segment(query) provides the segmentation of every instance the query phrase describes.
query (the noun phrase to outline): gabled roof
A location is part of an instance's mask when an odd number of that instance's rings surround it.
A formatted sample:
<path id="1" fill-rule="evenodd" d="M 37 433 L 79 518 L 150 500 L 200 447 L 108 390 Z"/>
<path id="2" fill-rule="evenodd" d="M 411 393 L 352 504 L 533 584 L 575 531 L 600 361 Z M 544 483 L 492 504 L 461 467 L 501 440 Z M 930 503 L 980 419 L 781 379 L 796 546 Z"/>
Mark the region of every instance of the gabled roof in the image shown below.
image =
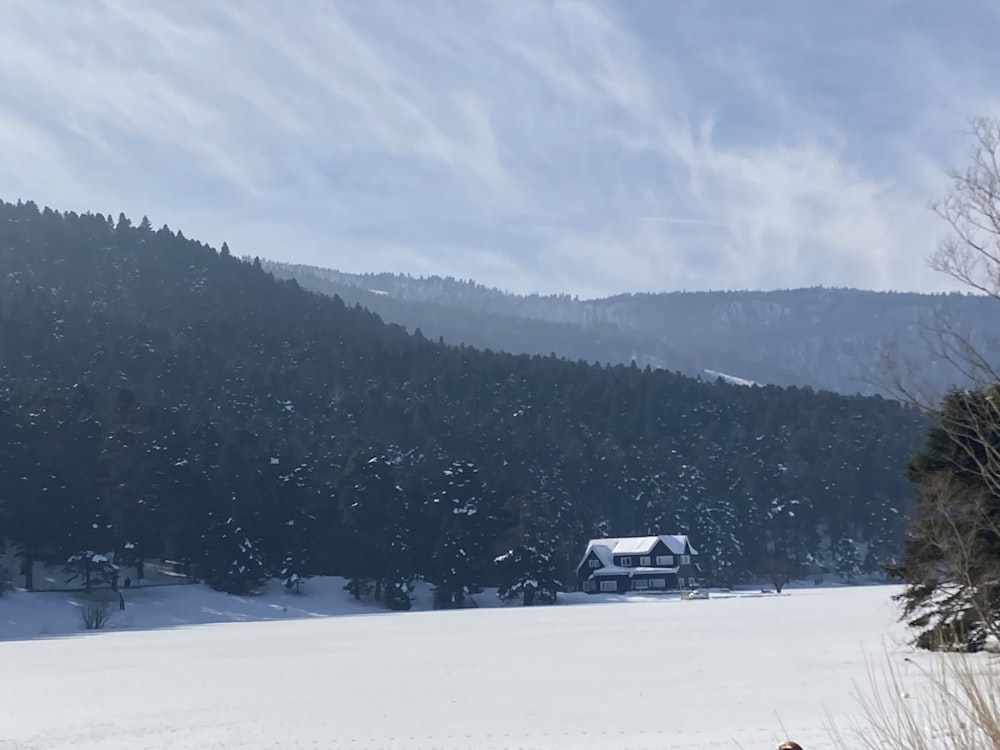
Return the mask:
<path id="1" fill-rule="evenodd" d="M 602 538 L 589 540 L 585 554 L 576 568 L 577 573 L 593 551 L 602 564 L 603 568 L 614 567 L 613 555 L 645 555 L 650 553 L 660 540 L 675 555 L 687 554 L 686 549 L 693 555 L 698 555 L 697 551 L 690 545 L 689 538 L 685 535 L 660 535 L 654 536 L 616 538 Z"/>
<path id="2" fill-rule="evenodd" d="M 692 556 L 699 554 L 690 544 L 689 536 L 685 535 L 660 535 L 658 538 L 663 541 L 666 546 L 670 549 L 673 554 L 687 554 L 685 550 L 686 546 Z"/>
<path id="3" fill-rule="evenodd" d="M 613 562 L 612 551 L 615 545 L 619 540 L 616 538 L 603 538 L 590 540 L 583 557 L 577 567 L 577 573 L 592 552 L 597 556 L 604 568 L 613 567 Z"/>

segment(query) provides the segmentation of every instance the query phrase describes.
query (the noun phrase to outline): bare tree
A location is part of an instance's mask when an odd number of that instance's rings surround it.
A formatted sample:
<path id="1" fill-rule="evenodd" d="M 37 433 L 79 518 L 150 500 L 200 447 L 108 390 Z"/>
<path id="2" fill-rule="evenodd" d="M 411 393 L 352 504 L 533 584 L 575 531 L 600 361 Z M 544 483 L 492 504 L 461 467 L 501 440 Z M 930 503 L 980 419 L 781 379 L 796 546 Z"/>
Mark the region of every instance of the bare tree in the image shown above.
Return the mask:
<path id="1" fill-rule="evenodd" d="M 990 118 L 979 118 L 972 122 L 972 132 L 975 142 L 971 163 L 964 171 L 952 170 L 950 174 L 953 184 L 951 192 L 930 206 L 949 226 L 952 232 L 940 245 L 930 260 L 932 268 L 950 276 L 972 290 L 1000 300 L 1000 121 Z M 987 372 L 993 380 L 997 379 L 995 370 Z"/>
<path id="2" fill-rule="evenodd" d="M 963 170 L 953 169 L 949 172 L 953 187 L 946 195 L 930 204 L 930 208 L 941 218 L 950 231 L 928 258 L 929 267 L 950 277 L 971 293 L 978 294 L 1000 301 L 1000 120 L 982 117 L 972 121 L 970 134 L 973 142 L 969 165 Z M 930 320 L 920 325 L 928 354 L 936 360 L 950 364 L 966 381 L 962 386 L 976 386 L 1000 382 L 1000 342 L 989 326 L 970 331 L 935 309 Z M 921 383 L 922 361 L 897 357 L 894 352 L 887 352 L 883 358 L 888 382 L 879 384 L 923 410 L 933 412 L 942 395 Z"/>
<path id="3" fill-rule="evenodd" d="M 890 376 L 896 393 L 931 416 L 936 423 L 924 448 L 908 468 L 910 478 L 920 484 L 916 514 L 907 536 L 905 561 L 899 569 L 909 585 L 902 596 L 904 614 L 914 626 L 929 628 L 921 637 L 939 641 L 949 633 L 964 643 L 971 637 L 970 627 L 1000 637 L 1000 374 L 996 365 L 998 348 L 982 335 L 974 340 L 972 331 L 961 330 L 938 315 L 928 329 L 931 355 L 951 362 L 967 381 L 942 397 L 921 388 L 914 363 L 890 363 Z M 1000 121 L 983 117 L 972 122 L 974 146 L 969 167 L 951 172 L 952 191 L 931 206 L 951 230 L 929 259 L 931 267 L 954 278 L 972 292 L 1000 301 Z"/>

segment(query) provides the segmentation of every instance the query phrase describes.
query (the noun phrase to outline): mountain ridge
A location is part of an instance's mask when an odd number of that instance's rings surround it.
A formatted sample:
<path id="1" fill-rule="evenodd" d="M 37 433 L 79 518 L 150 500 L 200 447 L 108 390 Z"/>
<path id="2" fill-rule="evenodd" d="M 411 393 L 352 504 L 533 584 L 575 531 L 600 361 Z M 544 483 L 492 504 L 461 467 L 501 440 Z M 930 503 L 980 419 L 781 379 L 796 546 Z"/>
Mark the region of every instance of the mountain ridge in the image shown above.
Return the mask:
<path id="1" fill-rule="evenodd" d="M 264 266 L 282 278 L 295 278 L 302 286 L 365 306 L 391 321 L 434 338 L 515 353 L 556 353 L 568 359 L 611 363 L 635 363 L 704 378 L 711 370 L 751 381 L 871 395 L 893 396 L 889 361 L 912 363 L 923 380 L 922 386 L 937 393 L 966 384 L 960 369 L 932 353 L 934 332 L 944 318 L 985 349 L 989 342 L 977 324 L 995 302 L 985 297 L 956 292 L 932 294 L 823 287 L 765 291 L 742 290 L 629 293 L 583 301 L 568 295 L 515 295 L 474 282 L 442 277 L 419 278 L 390 273 L 352 274 L 309 266 L 266 261 Z"/>

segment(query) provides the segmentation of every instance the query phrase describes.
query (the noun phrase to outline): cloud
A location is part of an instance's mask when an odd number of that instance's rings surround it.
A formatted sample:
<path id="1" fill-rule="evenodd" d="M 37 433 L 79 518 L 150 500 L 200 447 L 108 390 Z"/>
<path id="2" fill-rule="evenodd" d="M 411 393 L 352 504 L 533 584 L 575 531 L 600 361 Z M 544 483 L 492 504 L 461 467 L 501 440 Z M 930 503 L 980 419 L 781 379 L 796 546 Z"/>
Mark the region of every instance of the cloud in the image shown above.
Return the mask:
<path id="1" fill-rule="evenodd" d="M 788 4 L 766 15 L 736 0 L 675 6 L 641 0 L 627 4 L 558 0 L 393 3 L 301 2 L 293 10 L 265 1 L 142 5 L 112 0 L 62 6 L 13 0 L 0 27 L 0 81 L 6 105 L 0 116 L 0 194 L 68 209 L 144 215 L 217 245 L 227 239 L 234 252 L 347 269 L 453 275 L 516 290 L 601 295 L 630 290 L 769 288 L 819 284 L 888 289 L 940 289 L 948 285 L 922 263 L 942 228 L 924 206 L 947 186 L 943 168 L 963 158 L 967 117 L 1000 111 L 991 80 L 1000 58 L 989 36 L 990 4 L 968 3 L 963 16 L 928 0 L 905 4 L 879 0 L 846 11 L 816 3 Z"/>

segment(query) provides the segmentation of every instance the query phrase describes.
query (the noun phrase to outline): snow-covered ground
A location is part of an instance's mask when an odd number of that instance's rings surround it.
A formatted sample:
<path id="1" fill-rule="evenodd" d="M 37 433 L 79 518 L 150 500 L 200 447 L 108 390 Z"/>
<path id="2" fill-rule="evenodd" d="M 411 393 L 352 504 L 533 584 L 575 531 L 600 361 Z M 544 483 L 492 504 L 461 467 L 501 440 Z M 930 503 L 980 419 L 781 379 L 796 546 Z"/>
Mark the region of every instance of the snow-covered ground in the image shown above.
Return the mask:
<path id="1" fill-rule="evenodd" d="M 0 601 L 0 635 L 0 657 L 0 748 L 199 748 L 474 748 L 645 749 L 770 748 L 789 735 L 811 750 L 830 747 L 827 714 L 846 727 L 858 711 L 856 683 L 865 688 L 866 656 L 881 664 L 887 647 L 916 692 L 920 673 L 904 662 L 891 587 L 799 589 L 783 595 L 714 597 L 708 600 L 629 599 L 627 605 L 570 595 L 568 606 L 383 613 L 345 599 L 337 581 L 312 581 L 308 594 L 296 596 L 275 590 L 257 598 L 230 597 L 198 586 L 151 588 L 130 594 L 129 606 L 110 632 L 82 635 L 67 594 L 6 594 Z M 272 620 L 190 625 L 199 621 Z M 37 629 L 70 637 L 37 637 Z"/>

